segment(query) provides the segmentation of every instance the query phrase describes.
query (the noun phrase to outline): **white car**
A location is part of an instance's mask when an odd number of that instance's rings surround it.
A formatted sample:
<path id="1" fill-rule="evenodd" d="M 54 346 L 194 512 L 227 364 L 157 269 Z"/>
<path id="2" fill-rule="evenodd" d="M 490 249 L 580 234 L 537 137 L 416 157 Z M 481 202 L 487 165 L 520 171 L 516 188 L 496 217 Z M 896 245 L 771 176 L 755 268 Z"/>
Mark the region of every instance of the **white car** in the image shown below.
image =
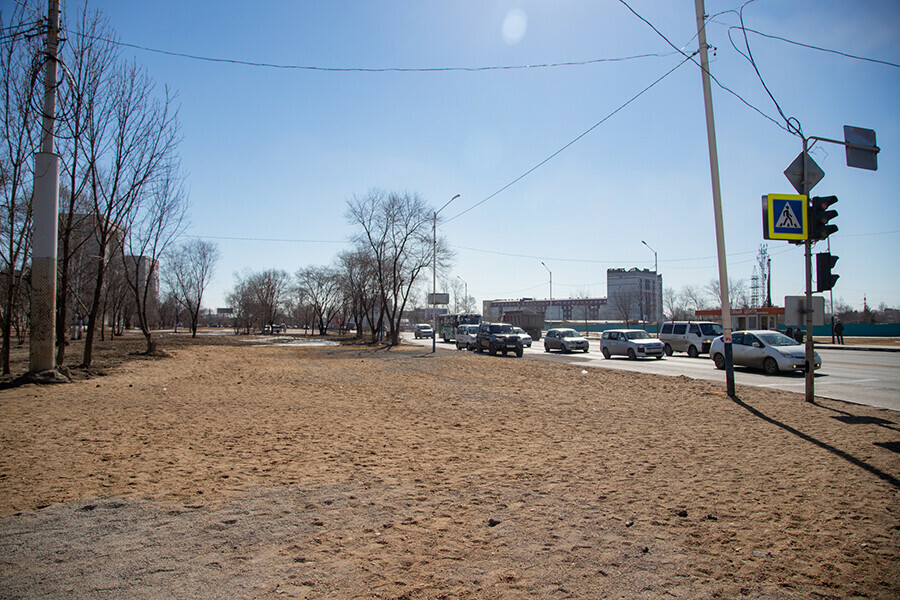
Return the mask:
<path id="1" fill-rule="evenodd" d="M 455 338 L 456 346 L 458 350 L 464 349 L 469 350 L 475 350 L 475 341 L 478 331 L 479 325 L 464 324 L 457 327 L 455 334 Z"/>
<path id="2" fill-rule="evenodd" d="M 532 346 L 533 340 L 531 336 L 523 329 L 520 327 L 514 327 L 515 334 L 516 332 L 522 340 L 524 346 L 529 348 Z"/>
<path id="3" fill-rule="evenodd" d="M 637 357 L 653 357 L 657 359 L 662 359 L 664 354 L 664 343 L 651 336 L 643 329 L 617 329 L 603 331 L 601 338 L 601 351 L 605 359 L 609 359 L 613 355 L 623 355 L 634 361 Z"/>
<path id="4" fill-rule="evenodd" d="M 431 325 L 422 323 L 416 325 L 414 331 L 414 335 L 415 339 L 424 338 L 430 338 L 434 337 L 434 331 Z"/>
<path id="5" fill-rule="evenodd" d="M 761 368 L 769 375 L 775 375 L 782 371 L 805 371 L 805 346 L 780 332 L 768 330 L 748 330 L 732 332 L 732 352 L 734 365 Z M 713 340 L 710 350 L 710 356 L 718 369 L 725 369 L 724 336 L 719 336 Z M 821 358 L 814 352 L 813 370 L 821 368 Z"/>

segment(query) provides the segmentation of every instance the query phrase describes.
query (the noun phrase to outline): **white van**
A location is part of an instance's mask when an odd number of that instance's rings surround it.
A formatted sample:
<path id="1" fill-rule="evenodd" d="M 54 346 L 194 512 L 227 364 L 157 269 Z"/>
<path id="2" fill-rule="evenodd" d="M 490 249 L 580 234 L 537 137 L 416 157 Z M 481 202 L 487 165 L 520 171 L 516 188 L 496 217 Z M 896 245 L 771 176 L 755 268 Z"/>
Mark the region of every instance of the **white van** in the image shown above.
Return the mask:
<path id="1" fill-rule="evenodd" d="M 671 356 L 674 351 L 685 352 L 693 359 L 703 353 L 708 353 L 713 339 L 724 334 L 722 326 L 718 323 L 685 321 L 664 322 L 658 337 L 664 344 L 664 351 L 667 356 Z"/>

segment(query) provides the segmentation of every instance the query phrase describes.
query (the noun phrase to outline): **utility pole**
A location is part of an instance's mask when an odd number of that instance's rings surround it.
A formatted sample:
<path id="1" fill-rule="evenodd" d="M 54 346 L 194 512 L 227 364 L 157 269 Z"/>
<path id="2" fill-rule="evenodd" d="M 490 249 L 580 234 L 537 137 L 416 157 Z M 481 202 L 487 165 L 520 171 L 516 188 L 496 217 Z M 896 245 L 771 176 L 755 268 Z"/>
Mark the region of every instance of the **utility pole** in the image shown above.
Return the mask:
<path id="1" fill-rule="evenodd" d="M 808 236 L 804 243 L 805 251 L 805 280 L 806 284 L 805 295 L 806 300 L 804 317 L 806 334 L 805 345 L 805 401 L 814 403 L 814 379 L 815 369 L 813 364 L 814 360 L 813 322 L 812 289 L 812 258 L 811 251 L 813 241 Z M 803 162 L 802 193 L 806 198 L 807 211 L 809 211 L 809 193 L 812 187 L 809 181 L 809 165 L 808 144 L 807 138 L 803 136 Z"/>
<path id="2" fill-rule="evenodd" d="M 55 301 L 56 303 L 59 158 L 54 149 L 58 43 L 60 0 L 49 0 L 44 64 L 45 68 L 41 151 L 35 154 L 33 214 L 33 236 L 32 287 L 30 335 L 30 372 L 35 374 L 55 370 Z"/>
<path id="3" fill-rule="evenodd" d="M 722 323 L 724 331 L 724 350 L 726 366 L 726 387 L 728 396 L 735 396 L 734 372 L 732 342 L 732 331 L 723 221 L 715 128 L 712 102 L 708 55 L 705 28 L 705 9 L 703 0 L 695 0 L 695 6 L 701 64 L 701 71 L 705 105 L 715 222 L 720 288 Z"/>

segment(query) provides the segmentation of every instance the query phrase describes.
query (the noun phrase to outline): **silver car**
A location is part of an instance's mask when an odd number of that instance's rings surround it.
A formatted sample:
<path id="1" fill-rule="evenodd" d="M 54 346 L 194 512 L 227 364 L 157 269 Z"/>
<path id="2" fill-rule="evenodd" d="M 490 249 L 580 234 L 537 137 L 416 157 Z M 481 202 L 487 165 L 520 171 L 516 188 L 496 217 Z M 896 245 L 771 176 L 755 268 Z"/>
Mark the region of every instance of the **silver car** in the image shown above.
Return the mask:
<path id="1" fill-rule="evenodd" d="M 568 328 L 555 328 L 549 330 L 544 337 L 544 348 L 547 353 L 552 349 L 559 349 L 566 353 L 572 352 L 576 350 L 580 350 L 586 353 L 589 351 L 589 344 L 588 340 L 580 335 L 576 330 Z"/>
<path id="2" fill-rule="evenodd" d="M 458 350 L 465 349 L 470 351 L 475 349 L 475 341 L 478 331 L 478 325 L 468 325 L 464 324 L 457 327 L 455 337 L 456 346 Z"/>
<path id="3" fill-rule="evenodd" d="M 805 346 L 798 343 L 793 339 L 776 331 L 766 330 L 733 331 L 732 338 L 732 351 L 734 365 L 761 368 L 766 374 L 774 375 L 782 371 L 805 371 Z M 713 340 L 710 350 L 710 356 L 718 369 L 725 369 L 724 339 L 721 335 Z M 814 369 L 821 368 L 821 358 L 814 352 Z"/>
<path id="4" fill-rule="evenodd" d="M 657 339 L 652 337 L 643 329 L 620 329 L 618 330 L 607 330 L 602 333 L 601 340 L 601 351 L 605 359 L 609 359 L 613 355 L 623 355 L 633 360 L 639 357 L 653 357 L 657 359 L 662 359 L 664 352 L 664 344 Z"/>
<path id="5" fill-rule="evenodd" d="M 529 348 L 532 346 L 533 340 L 531 336 L 523 329 L 520 327 L 514 327 L 515 334 L 516 332 L 522 340 L 524 346 Z"/>

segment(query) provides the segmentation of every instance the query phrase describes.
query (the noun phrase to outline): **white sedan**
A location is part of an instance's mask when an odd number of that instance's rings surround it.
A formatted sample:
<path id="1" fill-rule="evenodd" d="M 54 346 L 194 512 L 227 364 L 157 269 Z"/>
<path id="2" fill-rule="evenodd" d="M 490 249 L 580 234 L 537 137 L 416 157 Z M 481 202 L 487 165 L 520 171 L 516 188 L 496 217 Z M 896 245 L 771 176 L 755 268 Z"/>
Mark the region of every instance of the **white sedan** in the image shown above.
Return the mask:
<path id="1" fill-rule="evenodd" d="M 776 331 L 766 330 L 752 330 L 748 331 L 737 331 L 732 334 L 733 365 L 745 366 L 763 369 L 766 374 L 773 375 L 783 371 L 805 371 L 805 346 L 798 343 L 793 339 Z M 724 342 L 723 335 L 713 340 L 710 350 L 710 356 L 718 369 L 725 369 Z M 821 358 L 814 352 L 813 369 L 819 369 L 821 365 Z"/>

